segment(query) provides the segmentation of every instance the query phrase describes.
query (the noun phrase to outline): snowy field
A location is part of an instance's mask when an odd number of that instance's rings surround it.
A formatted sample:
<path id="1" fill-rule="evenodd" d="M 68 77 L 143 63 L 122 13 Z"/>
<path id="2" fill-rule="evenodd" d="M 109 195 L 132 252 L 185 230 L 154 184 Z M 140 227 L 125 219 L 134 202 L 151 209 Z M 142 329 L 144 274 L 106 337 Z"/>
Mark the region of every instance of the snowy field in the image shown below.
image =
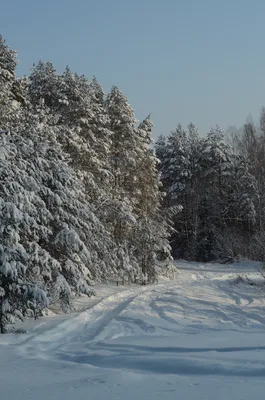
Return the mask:
<path id="1" fill-rule="evenodd" d="M 144 400 L 151 399 L 210 400 L 265 399 L 265 288 L 258 264 L 248 262 L 231 265 L 205 264 L 177 262 L 179 273 L 175 281 L 162 281 L 156 285 L 144 287 L 120 287 L 99 285 L 97 297 L 85 303 L 81 300 L 77 305 L 81 311 L 72 315 L 57 315 L 36 321 L 29 321 L 22 326 L 27 330 L 27 334 L 15 335 L 10 334 L 0 336 L 0 398 L 9 400 L 54 399 L 98 400 L 109 399 Z"/>

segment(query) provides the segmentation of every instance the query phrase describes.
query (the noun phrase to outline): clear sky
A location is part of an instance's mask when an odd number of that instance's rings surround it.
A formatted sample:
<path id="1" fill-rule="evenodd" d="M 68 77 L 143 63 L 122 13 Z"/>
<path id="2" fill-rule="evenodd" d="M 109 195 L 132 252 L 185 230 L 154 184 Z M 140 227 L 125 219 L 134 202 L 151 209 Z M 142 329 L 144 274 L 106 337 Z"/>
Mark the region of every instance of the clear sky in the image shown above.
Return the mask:
<path id="1" fill-rule="evenodd" d="M 242 125 L 248 115 L 252 114 L 256 121 L 259 116 L 260 109 L 265 103 L 265 0 L 259 0 L 44 0 L 6 0 L 1 3 L 1 33 L 6 39 L 9 46 L 18 51 L 19 60 L 18 75 L 28 74 L 32 64 L 40 59 L 44 61 L 52 61 L 57 70 L 61 73 L 67 64 L 76 72 L 85 74 L 89 78 L 95 74 L 107 92 L 114 83 L 125 93 L 136 112 L 137 118 L 141 119 L 151 112 L 155 127 L 155 134 L 166 134 L 180 122 L 186 125 L 192 120 L 203 134 L 217 123 L 225 130 L 229 125 Z"/>

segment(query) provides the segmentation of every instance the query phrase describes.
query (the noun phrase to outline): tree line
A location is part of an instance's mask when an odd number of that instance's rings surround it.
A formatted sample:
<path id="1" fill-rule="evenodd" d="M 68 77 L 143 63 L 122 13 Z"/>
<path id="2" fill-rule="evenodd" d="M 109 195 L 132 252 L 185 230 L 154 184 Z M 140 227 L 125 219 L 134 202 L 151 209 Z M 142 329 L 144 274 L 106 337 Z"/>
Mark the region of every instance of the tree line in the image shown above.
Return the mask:
<path id="1" fill-rule="evenodd" d="M 167 136 L 160 136 L 156 143 L 156 152 L 160 161 L 159 168 L 164 189 L 166 193 L 163 204 L 165 209 L 171 212 L 174 231 L 171 238 L 171 243 L 174 257 L 200 261 L 211 261 L 216 260 L 227 262 L 237 258 L 246 258 L 254 260 L 264 260 L 265 226 L 265 109 L 261 110 L 260 124 L 256 127 L 252 120 L 248 119 L 242 129 L 230 129 L 228 134 L 224 134 L 221 129 L 217 126 L 204 136 L 200 135 L 194 124 L 190 123 L 186 129 L 179 124 L 176 129 Z"/>
<path id="2" fill-rule="evenodd" d="M 152 137 L 152 124 L 150 116 L 139 123 L 127 99 L 115 85 L 106 96 L 96 77 L 89 81 L 84 75 L 75 74 L 68 66 L 62 74 L 57 73 L 51 62 L 39 62 L 34 65 L 29 76 L 21 78 L 16 76 L 17 56 L 0 36 L 0 304 L 0 329 L 4 331 L 6 323 L 17 317 L 37 316 L 40 309 L 58 301 L 65 312 L 71 309 L 74 296 L 84 294 L 90 296 L 94 294 L 93 283 L 112 277 L 119 281 L 154 282 L 158 273 L 170 270 L 170 252 L 169 237 L 171 228 L 161 205 L 163 195 L 157 165 L 158 160 L 151 145 Z"/>

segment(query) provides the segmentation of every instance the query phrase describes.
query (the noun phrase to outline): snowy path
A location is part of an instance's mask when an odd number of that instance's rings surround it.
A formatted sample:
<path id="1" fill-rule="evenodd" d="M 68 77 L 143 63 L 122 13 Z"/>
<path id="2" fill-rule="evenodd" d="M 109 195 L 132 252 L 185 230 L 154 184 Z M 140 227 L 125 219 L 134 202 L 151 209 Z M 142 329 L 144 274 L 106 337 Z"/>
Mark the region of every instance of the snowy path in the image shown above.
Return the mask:
<path id="1" fill-rule="evenodd" d="M 16 340 L 11 336 L 0 337 L 0 361 L 1 365 L 0 384 L 5 398 L 14 399 L 72 399 L 73 395 L 78 399 L 101 399 L 110 398 L 131 400 L 136 396 L 140 399 L 230 399 L 263 399 L 265 388 L 265 289 L 261 286 L 245 284 L 246 279 L 257 282 L 263 281 L 254 264 L 248 263 L 232 266 L 207 265 L 183 262 L 178 264 L 180 272 L 176 280 L 146 287 L 113 292 L 87 310 L 72 316 L 56 317 L 25 335 L 20 335 Z M 14 386 L 12 378 L 14 371 L 20 376 Z M 245 280 L 238 279 L 239 273 Z"/>

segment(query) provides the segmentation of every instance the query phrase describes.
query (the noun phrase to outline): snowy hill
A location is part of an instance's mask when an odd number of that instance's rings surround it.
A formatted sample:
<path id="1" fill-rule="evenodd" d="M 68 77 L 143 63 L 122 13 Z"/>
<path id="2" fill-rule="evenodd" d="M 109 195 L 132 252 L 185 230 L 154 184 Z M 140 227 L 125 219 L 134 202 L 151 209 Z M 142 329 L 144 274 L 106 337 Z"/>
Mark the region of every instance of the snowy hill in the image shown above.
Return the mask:
<path id="1" fill-rule="evenodd" d="M 127 287 L 104 286 L 98 287 L 99 296 L 87 310 L 70 315 L 60 315 L 29 322 L 26 334 L 0 336 L 1 397 L 11 399 L 80 399 L 200 399 L 264 399 L 265 351 L 264 279 L 259 272 L 260 264 L 247 262 L 230 265 L 205 264 L 178 262 L 177 266 L 180 272 L 175 281 L 163 281 L 156 285 L 144 287 Z"/>

